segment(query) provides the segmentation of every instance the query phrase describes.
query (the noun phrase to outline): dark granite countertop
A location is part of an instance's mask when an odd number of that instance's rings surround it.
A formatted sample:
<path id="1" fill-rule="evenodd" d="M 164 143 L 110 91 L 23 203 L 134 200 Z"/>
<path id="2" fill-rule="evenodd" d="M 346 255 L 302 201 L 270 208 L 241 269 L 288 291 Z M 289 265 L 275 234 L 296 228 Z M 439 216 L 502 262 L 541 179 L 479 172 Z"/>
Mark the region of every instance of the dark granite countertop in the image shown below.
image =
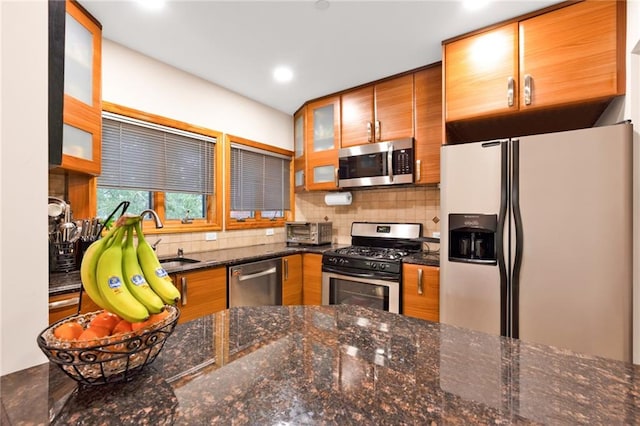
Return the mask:
<path id="1" fill-rule="evenodd" d="M 562 350 L 350 305 L 234 308 L 177 326 L 158 358 L 130 382 L 82 388 L 49 363 L 1 377 L 2 424 L 99 424 L 103 425 L 150 424 L 202 425 L 207 424 L 324 424 L 357 425 L 492 424 L 640 424 L 640 366 L 574 353 Z"/>
<path id="2" fill-rule="evenodd" d="M 288 246 L 284 243 L 279 243 L 217 250 L 185 254 L 185 257 L 198 260 L 198 263 L 186 264 L 177 268 L 165 268 L 169 274 L 173 273 L 220 266 L 224 266 L 299 253 L 316 253 L 320 254 L 325 251 L 347 246 L 342 245 L 300 246 Z M 67 273 L 51 273 L 49 277 L 49 296 L 77 291 L 82 287 L 79 270 Z M 428 252 L 424 251 L 406 257 L 402 260 L 407 263 L 420 264 L 430 266 L 439 266 L 439 252 Z"/>
<path id="3" fill-rule="evenodd" d="M 343 245 L 299 246 L 288 246 L 284 243 L 277 243 L 208 251 L 185 254 L 185 257 L 200 261 L 199 262 L 166 269 L 169 274 L 173 273 L 222 266 L 226 266 L 241 263 L 257 261 L 263 259 L 289 255 L 299 253 L 322 253 L 327 250 L 345 246 Z M 51 273 L 49 277 L 49 296 L 77 291 L 81 288 L 81 282 L 79 270 L 67 273 Z"/>

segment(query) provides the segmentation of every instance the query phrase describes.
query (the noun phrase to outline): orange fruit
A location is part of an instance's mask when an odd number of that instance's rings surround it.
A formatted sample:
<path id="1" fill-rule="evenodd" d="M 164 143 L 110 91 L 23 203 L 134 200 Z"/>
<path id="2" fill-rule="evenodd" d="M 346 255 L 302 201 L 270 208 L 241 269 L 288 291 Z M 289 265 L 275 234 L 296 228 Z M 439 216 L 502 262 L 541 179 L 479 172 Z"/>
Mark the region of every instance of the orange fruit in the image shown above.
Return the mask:
<path id="1" fill-rule="evenodd" d="M 164 320 L 169 316 L 169 312 L 167 310 L 163 310 L 162 312 L 156 314 L 152 314 L 149 319 L 148 322 L 151 324 L 162 322 Z"/>
<path id="2" fill-rule="evenodd" d="M 144 321 L 131 323 L 132 332 L 133 331 L 137 331 L 145 328 L 150 325 L 149 319 L 148 319 Z"/>
<path id="3" fill-rule="evenodd" d="M 94 326 L 103 328 L 108 330 L 108 334 L 111 334 L 113 329 L 120 321 L 120 317 L 112 313 L 107 311 L 103 311 L 103 312 L 94 317 L 90 322 L 89 327 L 94 327 Z"/>
<path id="4" fill-rule="evenodd" d="M 78 338 L 82 334 L 84 330 L 82 326 L 78 323 L 74 321 L 66 322 L 55 328 L 54 332 L 54 336 L 62 340 L 74 340 Z"/>
<path id="5" fill-rule="evenodd" d="M 78 338 L 77 340 L 81 341 L 85 341 L 99 339 L 100 337 L 97 331 L 101 330 L 100 329 L 94 328 L 87 328 Z"/>
<path id="6" fill-rule="evenodd" d="M 112 332 L 113 335 L 127 333 L 132 331 L 132 324 L 126 320 L 122 319 L 116 325 L 113 329 Z"/>

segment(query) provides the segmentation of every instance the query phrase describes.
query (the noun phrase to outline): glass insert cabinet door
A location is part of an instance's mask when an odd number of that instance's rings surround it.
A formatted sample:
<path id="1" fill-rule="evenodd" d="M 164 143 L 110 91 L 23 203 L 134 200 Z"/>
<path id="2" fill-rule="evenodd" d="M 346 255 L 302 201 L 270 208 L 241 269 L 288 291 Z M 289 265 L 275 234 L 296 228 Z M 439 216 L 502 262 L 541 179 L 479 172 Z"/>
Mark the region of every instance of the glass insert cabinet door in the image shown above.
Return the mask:
<path id="1" fill-rule="evenodd" d="M 339 148 L 340 122 L 340 96 L 335 96 L 308 103 L 306 117 L 306 130 L 307 184 L 307 189 L 312 189 L 324 190 L 337 188 L 336 172 L 337 168 L 337 152 Z"/>
<path id="2" fill-rule="evenodd" d="M 66 94 L 73 97 L 86 104 L 91 106 L 93 102 L 93 34 L 71 15 L 67 12 L 65 26 L 65 59 L 64 90 Z"/>
<path id="3" fill-rule="evenodd" d="M 64 89 L 62 152 L 62 168 L 94 175 L 101 174 L 101 111 L 102 107 L 101 94 L 101 24 L 75 2 L 65 1 L 65 8 Z"/>

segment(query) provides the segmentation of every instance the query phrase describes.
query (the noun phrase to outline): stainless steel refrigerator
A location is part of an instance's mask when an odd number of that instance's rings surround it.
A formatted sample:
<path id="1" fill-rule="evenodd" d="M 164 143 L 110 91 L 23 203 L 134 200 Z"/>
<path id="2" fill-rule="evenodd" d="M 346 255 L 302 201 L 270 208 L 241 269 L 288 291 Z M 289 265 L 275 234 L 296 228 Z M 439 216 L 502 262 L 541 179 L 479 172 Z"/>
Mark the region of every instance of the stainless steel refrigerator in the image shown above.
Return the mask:
<path id="1" fill-rule="evenodd" d="M 570 349 L 574 351 L 631 362 L 632 340 L 632 124 L 622 123 L 616 125 L 501 140 L 443 146 L 441 158 L 441 221 L 440 317 L 442 322 L 482 331 Z"/>

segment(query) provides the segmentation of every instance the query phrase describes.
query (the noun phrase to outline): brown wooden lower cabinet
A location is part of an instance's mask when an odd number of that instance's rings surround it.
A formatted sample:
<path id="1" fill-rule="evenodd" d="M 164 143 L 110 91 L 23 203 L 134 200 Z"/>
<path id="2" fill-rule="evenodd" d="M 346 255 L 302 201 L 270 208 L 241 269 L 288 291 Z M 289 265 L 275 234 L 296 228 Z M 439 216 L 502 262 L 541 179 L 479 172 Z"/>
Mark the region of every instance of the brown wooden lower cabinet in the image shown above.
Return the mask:
<path id="1" fill-rule="evenodd" d="M 313 253 L 305 253 L 302 258 L 303 274 L 303 280 L 302 303 L 305 305 L 322 305 L 322 300 L 321 296 L 322 292 L 322 255 Z"/>
<path id="2" fill-rule="evenodd" d="M 302 254 L 296 254 L 294 255 L 286 256 L 282 258 L 282 305 L 301 305 L 303 301 L 303 289 L 302 284 L 303 280 L 302 273 Z"/>
<path id="3" fill-rule="evenodd" d="M 80 298 L 80 292 L 75 292 L 62 294 L 49 297 L 49 325 L 59 320 L 78 313 L 78 310 Z M 86 313 L 100 310 L 102 309 L 90 299 L 87 294 L 83 292 L 82 297 L 82 306 L 81 313 Z"/>
<path id="4" fill-rule="evenodd" d="M 225 266 L 213 268 L 179 273 L 172 276 L 174 282 L 181 294 L 181 300 L 177 303 L 181 313 L 178 323 L 183 323 L 193 319 L 220 311 L 227 308 L 227 279 Z"/>
<path id="5" fill-rule="evenodd" d="M 402 292 L 403 308 L 403 314 L 409 316 L 437 322 L 439 321 L 439 267 L 411 264 L 403 264 L 403 288 Z"/>

